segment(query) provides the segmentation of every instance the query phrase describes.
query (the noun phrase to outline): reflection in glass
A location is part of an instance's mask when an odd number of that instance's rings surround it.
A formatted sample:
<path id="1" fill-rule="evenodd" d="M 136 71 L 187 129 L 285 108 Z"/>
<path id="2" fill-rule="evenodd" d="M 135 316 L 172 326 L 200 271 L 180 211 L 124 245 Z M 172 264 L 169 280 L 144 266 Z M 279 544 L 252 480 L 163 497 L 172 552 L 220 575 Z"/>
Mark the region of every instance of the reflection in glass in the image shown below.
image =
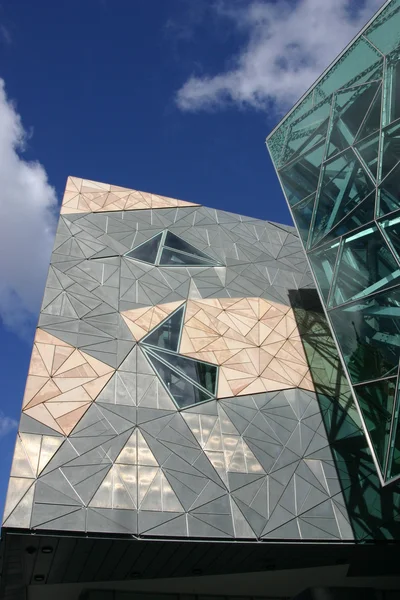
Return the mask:
<path id="1" fill-rule="evenodd" d="M 323 160 L 325 148 L 325 143 L 323 143 L 288 165 L 281 170 L 280 175 L 281 181 L 285 191 L 288 201 L 291 205 L 295 204 L 304 198 L 315 192 L 317 188 L 319 178 L 320 168 Z"/>
<path id="2" fill-rule="evenodd" d="M 360 128 L 363 124 L 364 117 L 369 110 L 375 98 L 380 82 L 373 82 L 368 84 L 347 89 L 338 92 L 335 98 L 334 124 L 331 132 L 328 150 L 328 156 L 330 157 L 352 145 Z M 372 132 L 374 126 L 371 122 Z"/>
<path id="3" fill-rule="evenodd" d="M 369 169 L 375 180 L 377 179 L 378 160 L 379 136 L 375 134 L 369 137 L 358 143 L 355 147 L 361 157 Z"/>
<path id="4" fill-rule="evenodd" d="M 206 261 L 204 258 L 198 257 L 167 248 L 164 248 L 161 255 L 160 262 L 160 266 L 212 266 L 216 263 Z"/>
<path id="5" fill-rule="evenodd" d="M 142 261 L 153 264 L 155 264 L 159 247 L 161 242 L 162 233 L 159 234 L 128 252 L 124 255 L 127 257 Z"/>
<path id="6" fill-rule="evenodd" d="M 208 267 L 217 266 L 221 264 L 206 254 L 169 231 L 164 231 L 126 253 L 125 256 L 129 258 L 139 260 L 150 264 L 162 266 L 201 266 Z"/>
<path id="7" fill-rule="evenodd" d="M 305 199 L 292 208 L 293 216 L 295 220 L 297 225 L 298 231 L 305 247 L 307 243 L 312 216 L 315 202 L 315 194 L 311 194 L 313 195 Z"/>
<path id="8" fill-rule="evenodd" d="M 331 100 L 329 99 L 314 107 L 310 106 L 310 110 L 293 120 L 289 129 L 287 136 L 285 148 L 282 159 L 282 164 L 292 161 L 295 157 L 305 153 L 318 144 L 321 144 L 325 139 L 328 127 L 331 107 Z"/>
<path id="9" fill-rule="evenodd" d="M 389 286 L 393 286 L 400 281 L 400 268 L 388 247 L 384 242 L 381 234 L 376 225 L 357 232 L 344 239 L 335 275 L 335 284 L 330 304 L 337 305 L 343 303 L 353 298 L 366 296 Z"/>
<path id="10" fill-rule="evenodd" d="M 378 191 L 379 203 L 379 216 L 381 216 L 400 209 L 400 189 L 399 185 L 400 173 L 400 163 L 391 172 L 382 183 Z"/>
<path id="11" fill-rule="evenodd" d="M 211 399 L 210 395 L 193 385 L 187 380 L 182 377 L 179 372 L 174 370 L 159 360 L 152 354 L 146 352 L 146 356 L 150 361 L 162 380 L 164 384 L 179 408 L 183 408 L 192 405 L 200 403 Z"/>
<path id="12" fill-rule="evenodd" d="M 398 215 L 397 217 L 379 222 L 379 225 L 383 233 L 384 237 L 389 245 L 400 263 L 400 218 Z"/>
<path id="13" fill-rule="evenodd" d="M 216 390 L 217 371 L 217 367 L 214 365 L 185 357 L 181 355 L 164 352 L 157 352 L 157 355 L 173 367 L 183 372 L 188 377 L 200 385 L 212 394 L 215 394 Z"/>
<path id="14" fill-rule="evenodd" d="M 164 245 L 166 247 L 199 257 L 205 258 L 208 261 L 212 261 L 213 259 L 190 244 L 167 230 Z"/>
<path id="15" fill-rule="evenodd" d="M 391 427 L 394 398 L 396 383 L 396 378 L 391 379 L 387 379 L 364 385 L 356 386 L 355 390 L 360 408 L 368 431 L 369 437 L 373 446 L 383 474 L 384 474 Z"/>
<path id="16" fill-rule="evenodd" d="M 373 182 L 364 170 L 360 162 L 356 157 L 354 152 L 350 149 L 325 165 L 323 174 L 321 191 L 317 201 L 313 237 L 313 246 L 325 235 L 360 202 L 365 199 L 367 195 L 373 191 L 374 187 Z"/>
<path id="17" fill-rule="evenodd" d="M 378 131 L 380 129 L 381 121 L 382 92 L 382 87 L 379 87 L 374 99 L 371 104 L 370 108 L 366 113 L 365 118 L 358 132 L 357 136 L 357 140 L 362 140 L 371 134 Z"/>
<path id="18" fill-rule="evenodd" d="M 325 300 L 327 302 L 333 277 L 337 255 L 340 243 L 336 241 L 333 245 L 329 245 L 314 251 L 309 254 L 309 259 L 319 286 L 320 292 Z"/>
<path id="19" fill-rule="evenodd" d="M 397 287 L 330 311 L 330 315 L 335 333 L 342 350 L 343 355 L 353 382 L 357 383 L 379 378 L 397 372 L 400 354 L 400 289 Z"/>
<path id="20" fill-rule="evenodd" d="M 375 189 L 366 199 L 361 202 L 349 213 L 329 232 L 326 238 L 332 240 L 367 225 L 374 220 L 375 202 Z"/>
<path id="21" fill-rule="evenodd" d="M 184 306 L 183 306 L 170 316 L 146 337 L 142 341 L 143 344 L 154 346 L 176 352 L 178 348 L 184 312 Z"/>
<path id="22" fill-rule="evenodd" d="M 382 162 L 381 177 L 380 175 L 381 182 L 387 176 L 398 163 L 400 160 L 400 124 L 398 123 L 386 129 L 383 134 Z"/>

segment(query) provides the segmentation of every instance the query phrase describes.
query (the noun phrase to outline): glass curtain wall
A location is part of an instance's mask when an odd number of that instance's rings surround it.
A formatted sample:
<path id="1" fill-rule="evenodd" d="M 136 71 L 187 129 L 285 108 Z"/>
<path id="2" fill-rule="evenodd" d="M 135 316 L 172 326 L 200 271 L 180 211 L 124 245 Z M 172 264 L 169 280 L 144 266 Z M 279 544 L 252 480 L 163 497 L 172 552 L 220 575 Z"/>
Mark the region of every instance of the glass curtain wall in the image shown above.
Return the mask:
<path id="1" fill-rule="evenodd" d="M 341 351 L 362 417 L 363 425 L 382 483 L 386 484 L 400 476 L 400 434 L 398 377 L 400 353 L 400 0 L 391 0 L 270 135 L 267 145 L 308 257 L 330 323 Z"/>

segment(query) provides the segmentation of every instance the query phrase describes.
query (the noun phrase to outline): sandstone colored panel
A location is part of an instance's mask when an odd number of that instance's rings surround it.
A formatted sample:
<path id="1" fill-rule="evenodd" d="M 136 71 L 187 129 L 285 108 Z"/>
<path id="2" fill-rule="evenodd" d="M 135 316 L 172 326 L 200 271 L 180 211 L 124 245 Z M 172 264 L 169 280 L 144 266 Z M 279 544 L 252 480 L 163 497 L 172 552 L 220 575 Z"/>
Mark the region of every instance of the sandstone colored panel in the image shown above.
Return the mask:
<path id="1" fill-rule="evenodd" d="M 314 387 L 292 308 L 284 305 L 259 298 L 213 299 L 188 300 L 180 348 L 180 353 L 196 359 L 219 365 L 218 398 L 259 393 L 296 387 L 313 391 Z"/>
<path id="2" fill-rule="evenodd" d="M 121 313 L 124 320 L 136 341 L 140 340 L 163 321 L 180 306 L 185 302 L 182 300 L 151 307 L 147 307 L 125 311 Z"/>
<path id="3" fill-rule="evenodd" d="M 61 214 L 101 212 L 128 210 L 137 210 L 192 206 L 199 206 L 198 204 L 158 195 L 103 183 L 92 181 L 74 177 L 68 177 L 65 191 L 62 203 Z"/>
<path id="4" fill-rule="evenodd" d="M 112 367 L 94 358 L 40 329 L 37 329 L 34 342 L 23 403 L 23 412 L 58 432 L 65 435 L 69 434 L 112 376 L 115 371 Z"/>

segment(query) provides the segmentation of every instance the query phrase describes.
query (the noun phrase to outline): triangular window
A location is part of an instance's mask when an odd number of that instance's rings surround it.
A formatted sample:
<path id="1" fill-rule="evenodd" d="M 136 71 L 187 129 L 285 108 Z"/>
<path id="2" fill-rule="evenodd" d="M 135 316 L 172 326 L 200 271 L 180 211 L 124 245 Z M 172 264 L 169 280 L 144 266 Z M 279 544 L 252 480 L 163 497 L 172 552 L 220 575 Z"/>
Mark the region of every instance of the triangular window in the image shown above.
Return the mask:
<path id="1" fill-rule="evenodd" d="M 221 266 L 220 263 L 197 248 L 169 231 L 164 231 L 137 246 L 125 254 L 126 257 L 159 266 L 176 266 L 180 267 L 195 266 L 202 266 L 206 267 Z"/>
<path id="2" fill-rule="evenodd" d="M 184 305 L 178 309 L 145 337 L 139 342 L 142 349 L 174 401 L 179 408 L 183 408 L 210 400 L 216 396 L 218 367 L 212 364 L 197 360 L 178 354 L 179 345 L 184 318 Z"/>

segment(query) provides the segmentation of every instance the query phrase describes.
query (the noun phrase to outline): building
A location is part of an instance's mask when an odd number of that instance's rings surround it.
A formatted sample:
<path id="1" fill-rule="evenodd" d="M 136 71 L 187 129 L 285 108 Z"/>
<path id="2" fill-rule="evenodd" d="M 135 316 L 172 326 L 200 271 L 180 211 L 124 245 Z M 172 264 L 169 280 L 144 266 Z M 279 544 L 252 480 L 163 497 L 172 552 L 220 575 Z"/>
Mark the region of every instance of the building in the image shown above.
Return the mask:
<path id="1" fill-rule="evenodd" d="M 396 598 L 400 587 L 397 553 L 400 536 L 400 474 L 397 383 L 399 348 L 397 328 L 398 229 L 397 154 L 397 47 L 400 40 L 400 0 L 391 0 L 269 136 L 267 143 L 297 228 L 249 218 L 175 199 L 72 177 L 68 178 L 27 380 L 3 520 L 1 595 L 8 599 L 47 599 L 118 600 L 146 596 L 151 600 L 203 597 L 291 598 L 312 587 L 332 588 L 330 598 Z"/>

